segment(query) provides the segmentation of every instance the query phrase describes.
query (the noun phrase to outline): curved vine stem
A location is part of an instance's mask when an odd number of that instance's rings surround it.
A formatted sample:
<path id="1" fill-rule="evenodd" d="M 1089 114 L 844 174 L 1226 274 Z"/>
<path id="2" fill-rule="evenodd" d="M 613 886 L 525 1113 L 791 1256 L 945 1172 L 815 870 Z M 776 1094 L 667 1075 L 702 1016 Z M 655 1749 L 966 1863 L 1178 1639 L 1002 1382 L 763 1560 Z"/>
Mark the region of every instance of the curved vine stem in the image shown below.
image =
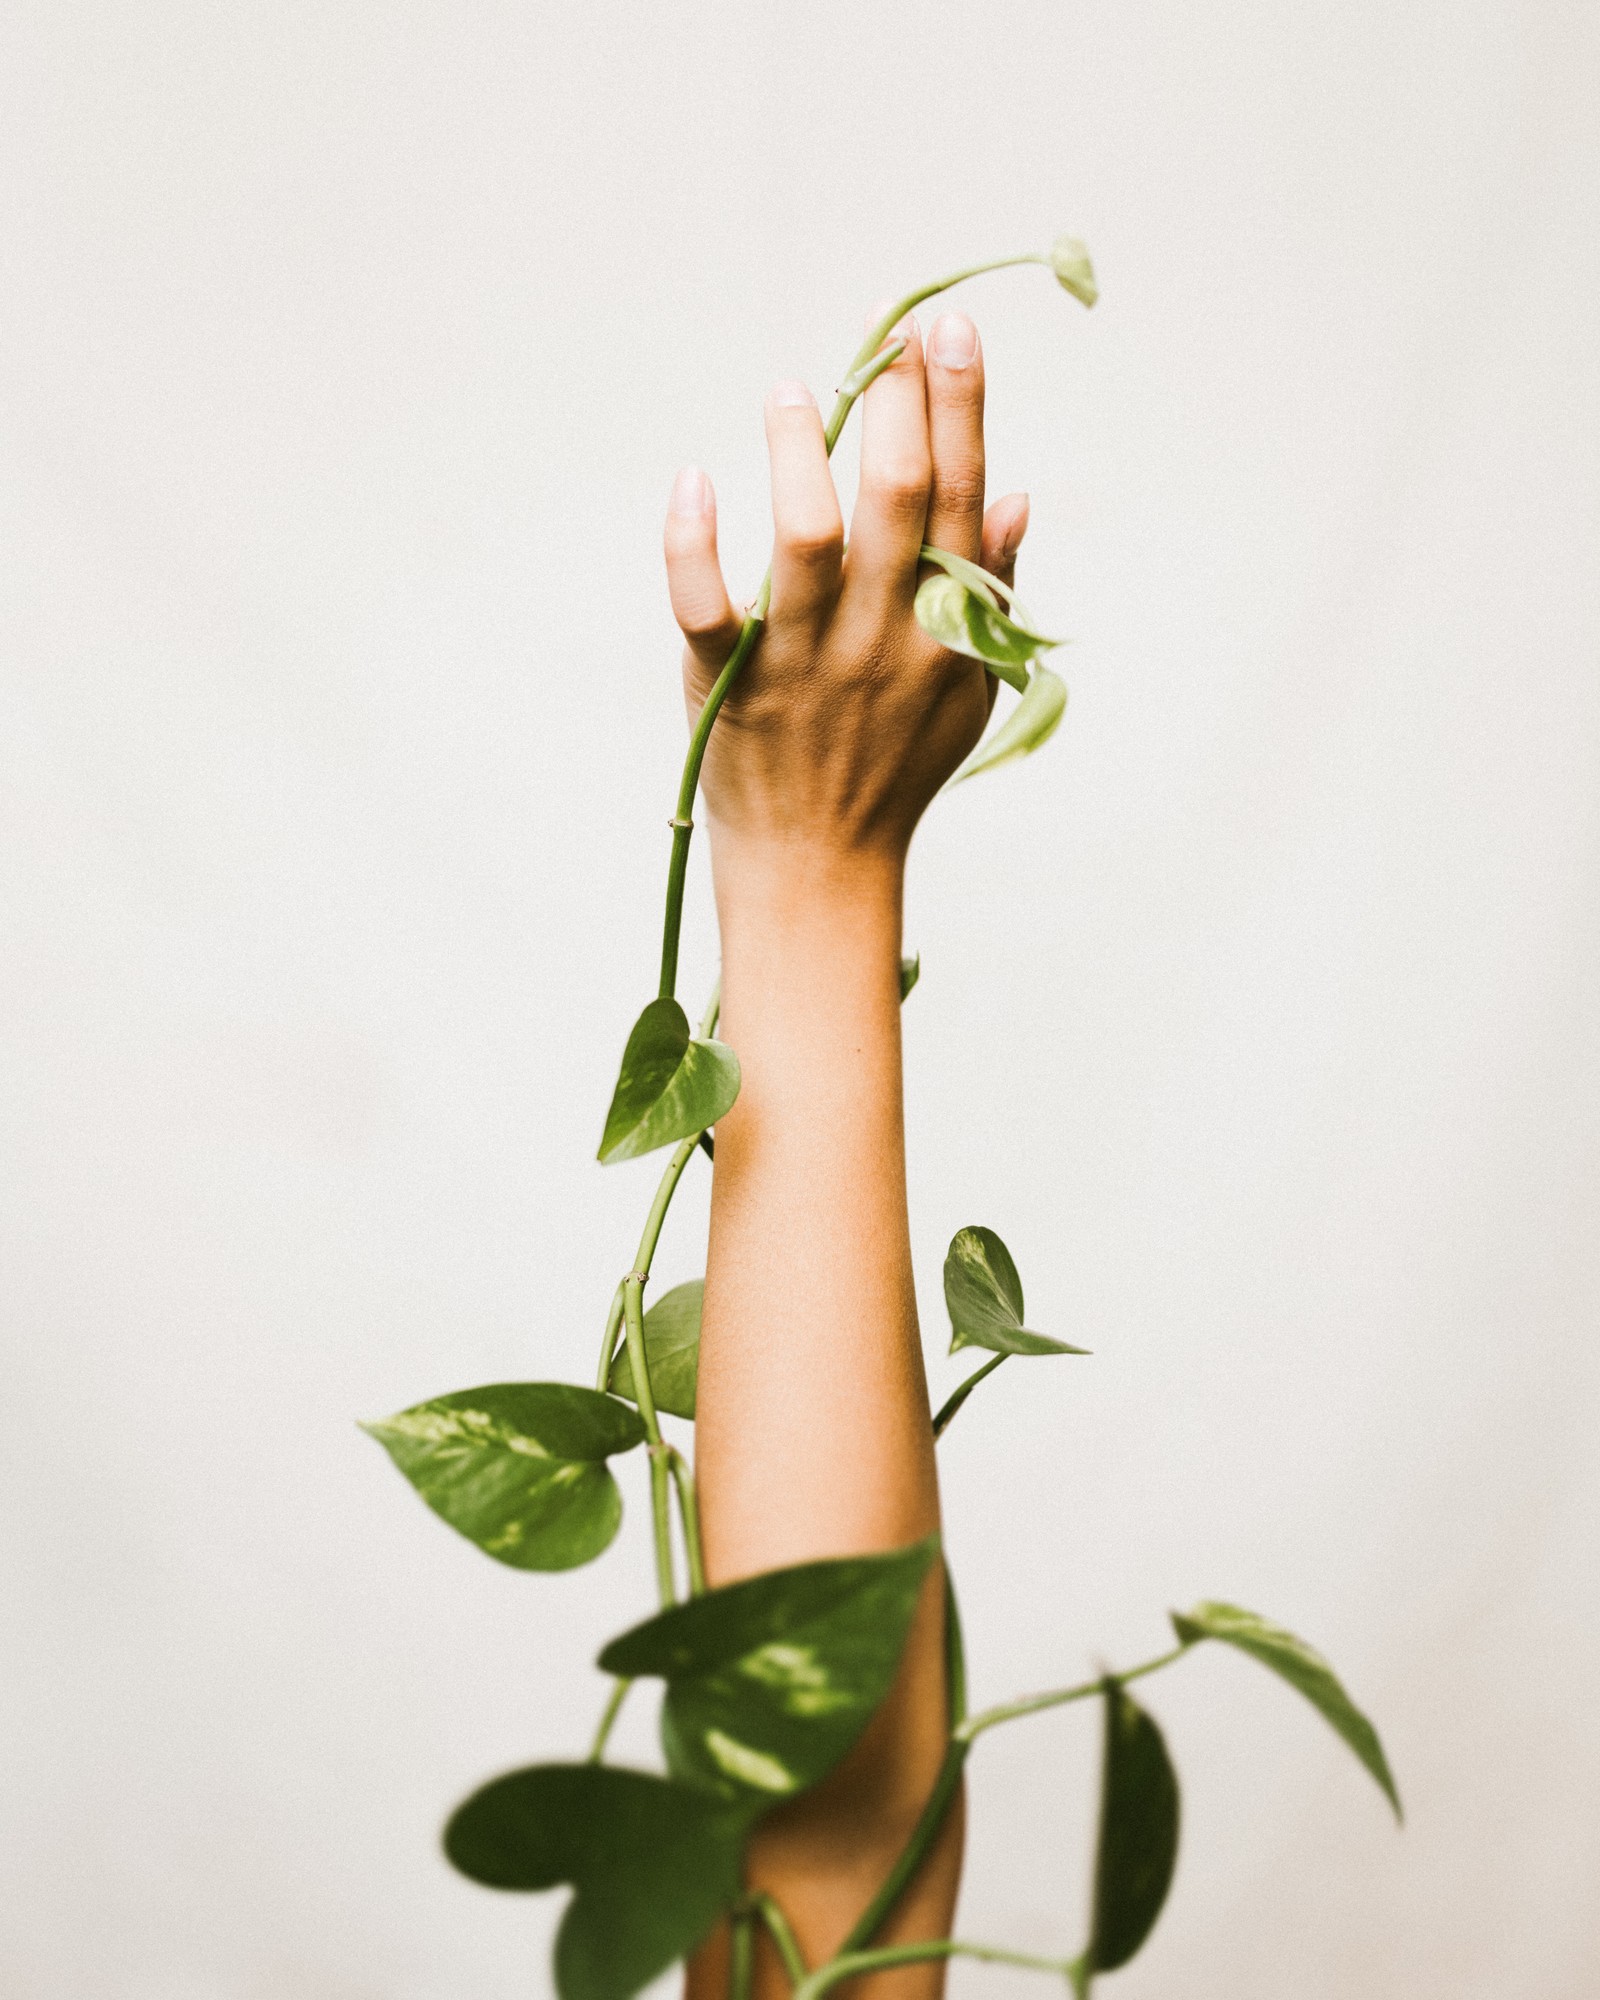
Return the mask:
<path id="1" fill-rule="evenodd" d="M 668 1467 L 676 1489 L 688 1571 L 690 1596 L 702 1595 L 706 1587 L 696 1492 L 693 1475 L 687 1460 L 673 1447 L 667 1446 Z"/>
<path id="2" fill-rule="evenodd" d="M 999 1947 L 956 1940 L 928 1940 L 897 1946 L 843 1953 L 802 1980 L 794 1990 L 793 2000 L 818 2000 L 841 1982 L 864 1973 L 940 1958 L 965 1957 L 986 1962 L 1011 1965 L 1023 1969 L 1051 1973 L 1079 1990 L 1080 1964 L 1079 1960 L 1044 1958 Z"/>
<path id="3" fill-rule="evenodd" d="M 682 772 L 673 822 L 664 918 L 659 993 L 663 998 L 675 997 L 684 890 L 699 778 L 711 729 L 733 683 L 753 652 L 770 605 L 772 573 L 769 565 L 758 594 L 744 620 L 730 656 L 719 673 L 696 720 Z M 880 356 L 878 351 L 900 321 L 919 304 L 971 278 L 1000 269 L 1027 264 L 1051 265 L 1048 257 L 1040 253 L 1028 253 L 972 265 L 908 293 L 886 311 L 863 340 L 838 391 L 825 432 L 825 447 L 831 456 L 853 406 L 878 372 L 892 363 L 896 353 Z"/>
<path id="4" fill-rule="evenodd" d="M 806 1980 L 808 1970 L 796 1937 L 782 1908 L 770 1894 L 762 1892 L 751 1898 L 751 1910 L 768 1931 L 791 1982 L 797 1986 Z"/>
<path id="5" fill-rule="evenodd" d="M 921 1866 L 939 1832 L 958 1789 L 970 1747 L 979 1735 L 1000 1723 L 1098 1695 L 1103 1691 L 1104 1680 L 1097 1679 L 998 1705 L 968 1717 L 953 1728 L 941 1769 L 922 1813 L 894 1866 L 840 1948 L 843 1954 L 857 1954 L 869 1946 Z M 1183 1656 L 1191 1648 L 1183 1645 L 1113 1677 L 1122 1684 L 1161 1670 Z"/>
<path id="6" fill-rule="evenodd" d="M 632 1678 L 620 1677 L 615 1681 L 598 1726 L 588 1759 L 590 1763 L 597 1764 L 603 1761 L 605 1749 L 618 1714 L 633 1683 Z"/>
<path id="7" fill-rule="evenodd" d="M 1009 1356 L 1002 1352 L 993 1356 L 960 1384 L 947 1400 L 933 1420 L 933 1433 L 935 1440 L 940 1438 L 975 1388 Z"/>
<path id="8" fill-rule="evenodd" d="M 609 1310 L 601 1350 L 596 1386 L 604 1394 L 616 1359 L 618 1329 L 623 1329 L 633 1377 L 635 1397 L 649 1446 L 651 1491 L 658 1588 L 663 1607 L 677 1601 L 670 1528 L 671 1485 L 676 1483 L 692 1595 L 705 1589 L 695 1493 L 688 1466 L 662 1436 L 652 1390 L 643 1334 L 643 1294 L 668 1209 L 685 1168 L 705 1134 L 698 1133 L 681 1140 L 671 1154 L 651 1204 L 631 1270 L 621 1279 Z M 701 1039 L 713 1035 L 720 1013 L 720 979 L 697 1029 Z"/>

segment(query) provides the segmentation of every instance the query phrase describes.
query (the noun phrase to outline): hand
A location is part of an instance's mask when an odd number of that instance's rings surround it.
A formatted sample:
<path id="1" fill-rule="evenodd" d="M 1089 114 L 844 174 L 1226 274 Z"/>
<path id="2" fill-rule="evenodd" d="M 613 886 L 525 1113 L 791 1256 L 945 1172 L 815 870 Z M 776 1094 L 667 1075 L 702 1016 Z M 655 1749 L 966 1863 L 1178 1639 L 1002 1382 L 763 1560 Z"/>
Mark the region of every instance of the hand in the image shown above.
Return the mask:
<path id="1" fill-rule="evenodd" d="M 1027 496 L 1009 495 L 984 514 L 983 365 L 976 329 L 964 315 L 949 312 L 933 327 L 926 362 L 915 320 L 902 323 L 905 351 L 864 397 L 860 487 L 847 548 L 816 401 L 801 383 L 778 384 L 765 406 L 776 536 L 770 610 L 754 654 L 735 683 L 711 735 L 701 779 L 719 885 L 728 865 L 751 859 L 805 870 L 860 859 L 900 866 L 921 812 L 977 742 L 992 704 L 995 683 L 977 662 L 938 647 L 916 623 L 913 608 L 923 542 L 978 561 L 1007 582 L 1027 523 Z M 705 473 L 686 467 L 676 482 L 664 537 L 673 614 L 685 635 L 684 685 L 692 719 L 740 631 L 717 558 L 715 498 Z"/>

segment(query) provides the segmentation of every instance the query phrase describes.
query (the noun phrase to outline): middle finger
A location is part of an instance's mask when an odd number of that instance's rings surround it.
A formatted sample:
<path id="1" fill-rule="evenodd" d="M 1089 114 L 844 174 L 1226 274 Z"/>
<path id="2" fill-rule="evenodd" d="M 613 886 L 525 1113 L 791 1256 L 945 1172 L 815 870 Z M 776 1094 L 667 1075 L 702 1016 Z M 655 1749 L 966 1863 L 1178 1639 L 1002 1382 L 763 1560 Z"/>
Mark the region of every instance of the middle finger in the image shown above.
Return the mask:
<path id="1" fill-rule="evenodd" d="M 905 351 L 867 390 L 864 400 L 859 489 L 851 525 L 848 561 L 851 579 L 887 596 L 910 596 L 915 590 L 919 551 L 924 538 L 932 474 L 924 366 L 920 337 L 915 320 L 909 318 L 889 337 L 906 339 Z"/>

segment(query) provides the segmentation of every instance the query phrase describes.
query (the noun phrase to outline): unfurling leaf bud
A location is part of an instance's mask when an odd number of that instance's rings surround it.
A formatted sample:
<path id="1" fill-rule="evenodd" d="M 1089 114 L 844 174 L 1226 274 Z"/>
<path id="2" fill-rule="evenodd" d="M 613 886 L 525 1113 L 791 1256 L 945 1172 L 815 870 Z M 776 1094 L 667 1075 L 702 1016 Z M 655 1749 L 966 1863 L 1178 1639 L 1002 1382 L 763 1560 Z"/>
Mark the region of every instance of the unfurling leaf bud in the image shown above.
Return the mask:
<path id="1" fill-rule="evenodd" d="M 1059 283 L 1087 307 L 1092 307 L 1098 299 L 1099 292 L 1087 247 L 1081 239 L 1065 234 L 1054 241 L 1049 254 L 1049 262 Z"/>

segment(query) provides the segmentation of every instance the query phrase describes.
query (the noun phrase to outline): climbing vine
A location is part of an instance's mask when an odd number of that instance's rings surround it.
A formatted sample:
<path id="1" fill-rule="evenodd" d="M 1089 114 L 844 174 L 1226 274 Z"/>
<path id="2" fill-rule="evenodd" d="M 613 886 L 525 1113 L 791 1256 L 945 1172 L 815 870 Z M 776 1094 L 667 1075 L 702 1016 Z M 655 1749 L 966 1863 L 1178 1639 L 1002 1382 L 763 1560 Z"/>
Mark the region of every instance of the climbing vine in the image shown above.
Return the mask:
<path id="1" fill-rule="evenodd" d="M 556 1938 L 554 1973 L 561 2000 L 626 2000 L 697 1946 L 721 1918 L 731 1922 L 730 2000 L 749 1994 L 756 1926 L 769 1935 L 798 2000 L 817 2000 L 854 1975 L 928 1958 L 971 1957 L 1053 1974 L 1084 2000 L 1097 1977 L 1128 1964 L 1149 1935 L 1168 1893 L 1179 1844 L 1179 1787 L 1162 1731 L 1129 1688 L 1213 1641 L 1255 1659 L 1312 1703 L 1401 1811 L 1380 1739 L 1320 1654 L 1255 1612 L 1210 1600 L 1171 1617 L 1174 1645 L 1156 1657 L 1086 1682 L 970 1711 L 953 1581 L 947 1580 L 948 1738 L 941 1771 L 920 1820 L 868 1907 L 830 1961 L 807 1967 L 781 1907 L 743 1885 L 744 1844 L 765 1813 L 820 1781 L 851 1750 L 892 1685 L 925 1574 L 942 1557 L 936 1538 L 878 1555 L 807 1563 L 707 1589 L 691 1461 L 662 1435 L 661 1414 L 693 1420 L 703 1282 L 680 1285 L 644 1307 L 657 1243 L 679 1182 L 739 1094 L 738 1058 L 718 1038 L 715 993 L 693 1031 L 676 992 L 682 906 L 701 764 L 720 707 L 757 645 L 771 595 L 770 569 L 693 727 L 673 813 L 658 990 L 629 1033 L 598 1153 L 605 1163 L 672 1149 L 604 1323 L 594 1388 L 551 1382 L 497 1384 L 438 1396 L 367 1427 L 432 1510 L 488 1555 L 519 1570 L 562 1571 L 597 1559 L 618 1535 L 624 1509 L 610 1460 L 642 1448 L 647 1459 L 659 1608 L 602 1649 L 597 1667 L 609 1680 L 586 1756 L 516 1769 L 479 1788 L 448 1819 L 444 1852 L 463 1875 L 500 1890 L 573 1889 Z M 883 1946 L 875 1941 L 945 1822 L 969 1755 L 987 1731 L 1072 1702 L 1098 1706 L 1102 1736 L 1101 1793 L 1087 1939 L 1056 1958 L 956 1939 Z M 960 783 L 1040 748 L 1062 720 L 1067 688 L 1041 657 L 1056 645 L 1001 579 L 948 552 L 926 546 L 915 615 L 940 645 L 979 660 L 1021 698 L 950 782 Z M 976 1348 L 983 1358 L 932 1419 L 940 1437 L 976 1388 L 1008 1359 L 1082 1355 L 1085 1349 L 1026 1327 L 1022 1281 L 1003 1240 L 989 1227 L 966 1227 L 950 1243 L 943 1273 L 953 1352 Z M 1036 263 L 1086 307 L 1098 296 L 1085 246 L 1064 236 L 1048 251 L 977 265 L 915 290 L 887 310 L 851 360 L 824 434 L 831 453 L 859 396 L 904 348 L 893 331 L 915 305 L 985 271 Z M 605 1761 L 610 1730 L 637 1681 L 660 1681 L 664 1772 L 624 1768 Z M 916 959 L 902 962 L 902 1002 L 920 976 Z"/>

